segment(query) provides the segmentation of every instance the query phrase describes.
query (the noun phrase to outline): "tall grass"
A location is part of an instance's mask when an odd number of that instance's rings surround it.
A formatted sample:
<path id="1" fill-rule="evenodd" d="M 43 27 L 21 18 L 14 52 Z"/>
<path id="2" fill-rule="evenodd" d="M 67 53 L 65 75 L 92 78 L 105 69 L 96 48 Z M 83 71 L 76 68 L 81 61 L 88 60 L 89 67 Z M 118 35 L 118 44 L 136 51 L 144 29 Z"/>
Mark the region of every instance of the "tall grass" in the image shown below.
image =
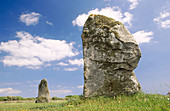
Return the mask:
<path id="1" fill-rule="evenodd" d="M 107 97 L 103 96 L 88 98 L 84 98 L 81 96 L 75 96 L 71 97 L 71 99 L 67 101 L 56 102 L 44 103 L 37 103 L 39 104 L 31 103 L 6 103 L 0 104 L 0 111 L 35 111 L 39 110 L 46 111 L 170 111 L 170 96 L 166 96 L 155 94 L 151 94 L 139 93 L 132 96 L 120 95 L 116 97 Z"/>
<path id="2" fill-rule="evenodd" d="M 0 97 L 0 101 L 9 101 L 22 100 L 34 100 L 36 99 L 32 97 L 30 98 L 25 98 L 18 96 L 7 96 L 5 97 Z"/>

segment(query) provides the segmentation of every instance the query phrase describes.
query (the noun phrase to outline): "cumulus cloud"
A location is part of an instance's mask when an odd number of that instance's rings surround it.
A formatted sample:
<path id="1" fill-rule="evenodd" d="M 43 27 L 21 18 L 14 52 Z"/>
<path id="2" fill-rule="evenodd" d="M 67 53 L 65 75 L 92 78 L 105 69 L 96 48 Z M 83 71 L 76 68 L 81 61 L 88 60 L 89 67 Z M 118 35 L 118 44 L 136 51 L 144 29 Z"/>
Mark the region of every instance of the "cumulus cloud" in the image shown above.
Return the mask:
<path id="1" fill-rule="evenodd" d="M 153 19 L 154 23 L 155 22 L 163 28 L 165 29 L 170 28 L 170 10 L 166 10 L 168 11 L 164 11 L 160 13 L 159 17 Z"/>
<path id="2" fill-rule="evenodd" d="M 9 85 L 9 86 L 14 85 L 19 85 L 23 83 L 0 83 L 0 86 L 4 86 Z"/>
<path id="3" fill-rule="evenodd" d="M 45 22 L 49 25 L 53 25 L 54 24 L 48 21 Z"/>
<path id="4" fill-rule="evenodd" d="M 129 10 L 135 9 L 138 4 L 139 4 L 139 0 L 126 0 L 131 3 L 130 8 L 129 6 Z"/>
<path id="5" fill-rule="evenodd" d="M 134 37 L 138 44 L 147 43 L 149 43 L 153 37 L 153 32 L 149 31 L 151 32 L 146 32 L 142 30 L 143 31 L 139 31 L 133 34 Z"/>
<path id="6" fill-rule="evenodd" d="M 37 85 L 29 85 L 29 87 L 37 87 Z"/>
<path id="7" fill-rule="evenodd" d="M 58 84 L 57 88 L 61 88 L 60 84 L 59 86 Z"/>
<path id="8" fill-rule="evenodd" d="M 35 68 L 36 70 L 36 67 L 31 67 L 34 66 L 41 65 L 44 63 L 37 58 L 30 58 L 26 57 L 20 58 L 22 56 L 18 56 L 14 55 L 15 56 L 5 56 L 3 61 L 2 61 L 5 65 L 12 66 L 20 66 L 18 67 L 25 66 L 32 66 L 29 68 Z"/>
<path id="9" fill-rule="evenodd" d="M 77 86 L 77 88 L 83 88 L 83 85 L 79 85 L 81 86 Z"/>
<path id="10" fill-rule="evenodd" d="M 72 24 L 75 26 L 76 25 L 80 27 L 82 27 L 90 14 L 98 14 L 106 16 L 114 19 L 123 23 L 128 27 L 130 27 L 132 24 L 131 23 L 133 16 L 132 14 L 128 12 L 122 13 L 120 8 L 118 7 L 105 7 L 107 8 L 103 8 L 100 10 L 97 8 L 93 10 L 91 10 L 87 13 L 84 13 L 77 16 L 77 18 L 74 18 L 76 19 L 72 21 Z"/>
<path id="11" fill-rule="evenodd" d="M 60 70 L 60 68 L 58 67 L 54 67 L 53 70 Z"/>
<path id="12" fill-rule="evenodd" d="M 83 66 L 84 62 L 83 63 L 83 59 L 75 59 L 71 60 L 71 58 L 69 61 L 68 59 L 66 63 L 62 62 L 60 62 L 56 65 L 65 66 L 75 66 L 71 68 L 67 68 L 69 67 L 65 68 L 64 67 L 64 71 L 74 71 L 78 70 L 79 66 Z"/>
<path id="13" fill-rule="evenodd" d="M 39 21 L 39 19 L 41 15 L 39 13 L 31 12 L 32 13 L 22 14 L 20 17 L 20 21 L 24 23 L 28 26 L 32 25 L 36 25 Z"/>
<path id="14" fill-rule="evenodd" d="M 20 38 L 18 39 L 20 40 L 11 40 L 7 42 L 1 42 L 0 47 L 0 51 L 3 51 L 8 53 L 8 55 L 4 57 L 2 61 L 1 61 L 4 65 L 11 66 L 17 66 L 22 67 L 20 66 L 25 66 L 28 68 L 36 69 L 40 68 L 40 66 L 47 62 L 50 62 L 56 60 L 60 60 L 66 57 L 71 57 L 75 56 L 79 54 L 77 50 L 76 52 L 73 46 L 74 42 L 68 43 L 64 40 L 60 40 L 46 39 L 42 37 L 37 36 L 33 37 L 30 33 L 22 31 L 19 32 L 18 31 L 16 37 Z"/>
<path id="15" fill-rule="evenodd" d="M 26 66 L 26 68 L 30 69 L 37 70 L 41 68 L 41 66 Z M 16 66 L 17 66 L 17 65 L 16 64 Z"/>
<path id="16" fill-rule="evenodd" d="M 68 66 L 69 64 L 62 62 L 60 62 L 56 65 L 64 66 Z"/>
<path id="17" fill-rule="evenodd" d="M 23 93 L 21 91 L 16 89 L 10 88 L 1 88 L 0 90 L 0 94 L 7 94 L 5 95 L 14 94 L 18 94 Z"/>
<path id="18" fill-rule="evenodd" d="M 46 66 L 44 67 L 50 67 L 52 65 L 49 63 L 44 65 Z"/>
<path id="19" fill-rule="evenodd" d="M 53 95 L 56 94 L 68 94 L 72 93 L 72 90 L 66 89 L 68 90 L 50 90 L 50 93 L 53 93 Z"/>
<path id="20" fill-rule="evenodd" d="M 74 71 L 78 70 L 78 68 L 64 68 L 65 71 Z"/>
<path id="21" fill-rule="evenodd" d="M 71 65 L 75 65 L 82 66 L 84 64 L 83 59 L 77 59 L 73 60 L 68 60 L 68 61 Z"/>
<path id="22" fill-rule="evenodd" d="M 36 83 L 36 84 L 40 83 L 41 80 L 35 80 L 31 81 L 27 81 L 25 82 L 29 84 Z"/>

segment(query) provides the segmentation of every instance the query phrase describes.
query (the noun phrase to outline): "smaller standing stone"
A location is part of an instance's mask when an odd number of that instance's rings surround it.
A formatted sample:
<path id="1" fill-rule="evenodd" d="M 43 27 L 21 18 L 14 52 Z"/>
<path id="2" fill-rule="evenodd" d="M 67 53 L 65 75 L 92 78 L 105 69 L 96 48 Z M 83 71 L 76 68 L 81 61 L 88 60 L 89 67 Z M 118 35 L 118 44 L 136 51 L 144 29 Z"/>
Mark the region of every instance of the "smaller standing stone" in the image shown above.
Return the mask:
<path id="1" fill-rule="evenodd" d="M 168 92 L 167 95 L 170 96 L 170 92 Z"/>
<path id="2" fill-rule="evenodd" d="M 41 81 L 38 88 L 38 96 L 36 101 L 34 102 L 39 103 L 48 103 L 51 99 L 48 88 L 47 80 L 45 79 L 41 80 Z"/>

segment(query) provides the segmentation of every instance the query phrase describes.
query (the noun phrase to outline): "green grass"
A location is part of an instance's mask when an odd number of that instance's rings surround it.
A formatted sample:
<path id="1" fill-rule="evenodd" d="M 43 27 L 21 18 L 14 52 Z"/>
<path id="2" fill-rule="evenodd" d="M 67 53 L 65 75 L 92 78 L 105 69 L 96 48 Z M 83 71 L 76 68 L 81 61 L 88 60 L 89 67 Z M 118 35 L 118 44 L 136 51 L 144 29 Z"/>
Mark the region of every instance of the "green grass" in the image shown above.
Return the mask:
<path id="1" fill-rule="evenodd" d="M 139 93 L 132 96 L 128 96 L 122 95 L 115 97 L 107 97 L 103 96 L 88 98 L 84 98 L 81 96 L 72 96 L 70 100 L 66 101 L 57 102 L 43 103 L 36 103 L 38 104 L 32 103 L 4 103 L 0 104 L 0 111 L 35 111 L 39 110 L 46 111 L 170 111 L 170 96 L 166 96 L 155 94 L 149 94 Z"/>
<path id="2" fill-rule="evenodd" d="M 25 98 L 18 96 L 7 96 L 5 97 L 0 97 L 0 101 L 7 101 L 20 100 L 34 100 L 36 99 L 32 97 L 30 98 Z"/>
<path id="3" fill-rule="evenodd" d="M 40 110 L 48 111 L 52 111 L 59 107 L 61 107 L 61 103 L 61 102 L 57 102 L 43 103 L 35 103 L 31 102 L 33 103 L 29 102 L 31 103 L 4 103 L 0 104 L 0 111 L 35 111 L 39 110 L 42 111 Z M 62 104 L 64 104 L 64 102 L 62 102 Z"/>

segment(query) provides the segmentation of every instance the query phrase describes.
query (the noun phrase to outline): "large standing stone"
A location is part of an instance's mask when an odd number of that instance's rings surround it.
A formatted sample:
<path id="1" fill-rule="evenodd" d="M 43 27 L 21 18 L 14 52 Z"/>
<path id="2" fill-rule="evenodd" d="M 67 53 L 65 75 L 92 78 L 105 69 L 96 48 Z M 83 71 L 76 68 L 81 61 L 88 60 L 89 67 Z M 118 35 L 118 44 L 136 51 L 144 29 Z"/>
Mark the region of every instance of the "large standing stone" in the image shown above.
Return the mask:
<path id="1" fill-rule="evenodd" d="M 37 97 L 36 103 L 48 103 L 51 99 L 48 88 L 47 80 L 45 79 L 41 80 L 41 81 L 38 88 L 38 99 Z"/>
<path id="2" fill-rule="evenodd" d="M 84 90 L 83 92 L 85 97 L 89 97 L 98 95 L 102 95 L 113 96 L 119 94 L 125 93 L 126 94 L 132 94 L 138 92 L 142 91 L 141 90 L 140 84 L 138 83 L 137 79 L 133 70 L 136 68 L 141 56 L 141 53 L 139 47 L 137 43 L 134 39 L 132 35 L 125 27 L 123 24 L 111 18 L 106 17 L 101 15 L 97 15 L 91 14 L 88 18 L 84 26 L 82 35 L 81 35 L 83 43 L 84 66 Z"/>

